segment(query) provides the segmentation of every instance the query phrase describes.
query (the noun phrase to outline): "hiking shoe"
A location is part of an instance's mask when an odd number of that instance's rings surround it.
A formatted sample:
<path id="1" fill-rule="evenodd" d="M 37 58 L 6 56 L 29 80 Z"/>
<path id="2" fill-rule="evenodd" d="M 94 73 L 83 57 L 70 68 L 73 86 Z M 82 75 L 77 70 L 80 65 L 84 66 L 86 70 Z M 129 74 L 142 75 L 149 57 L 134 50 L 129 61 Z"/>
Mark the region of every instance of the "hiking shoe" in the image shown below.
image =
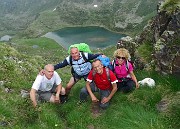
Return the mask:
<path id="1" fill-rule="evenodd" d="M 68 95 L 60 95 L 61 104 L 66 103 L 68 99 Z"/>

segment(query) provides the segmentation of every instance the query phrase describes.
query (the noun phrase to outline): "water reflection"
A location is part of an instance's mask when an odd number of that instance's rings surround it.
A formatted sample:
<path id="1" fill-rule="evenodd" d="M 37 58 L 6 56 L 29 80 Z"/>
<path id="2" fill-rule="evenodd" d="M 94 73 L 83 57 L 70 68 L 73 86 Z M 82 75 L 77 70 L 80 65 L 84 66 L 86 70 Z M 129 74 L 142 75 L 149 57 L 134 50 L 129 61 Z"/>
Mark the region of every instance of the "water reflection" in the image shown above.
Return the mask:
<path id="1" fill-rule="evenodd" d="M 50 38 L 54 40 L 66 49 L 68 49 L 69 46 L 75 43 L 87 43 L 90 47 L 92 49 L 101 48 L 105 48 L 111 45 L 115 45 L 116 43 L 120 38 L 126 36 L 121 34 L 112 32 L 105 29 L 101 27 L 67 27 L 54 32 L 50 32 L 44 35 L 45 37 Z"/>

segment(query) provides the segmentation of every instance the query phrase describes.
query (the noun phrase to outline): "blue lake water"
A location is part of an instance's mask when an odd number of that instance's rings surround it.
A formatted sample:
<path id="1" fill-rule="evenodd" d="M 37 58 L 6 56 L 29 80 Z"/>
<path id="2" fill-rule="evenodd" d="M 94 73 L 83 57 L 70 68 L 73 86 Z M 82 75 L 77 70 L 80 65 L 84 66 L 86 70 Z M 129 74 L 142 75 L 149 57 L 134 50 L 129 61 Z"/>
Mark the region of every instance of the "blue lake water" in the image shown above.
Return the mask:
<path id="1" fill-rule="evenodd" d="M 117 41 L 121 38 L 127 36 L 122 34 L 112 32 L 101 27 L 66 27 L 68 28 L 64 28 L 57 31 L 52 32 L 48 32 L 48 33 L 44 35 L 45 37 L 50 38 L 54 40 L 66 49 L 68 49 L 70 45 L 74 44 L 75 43 L 87 43 L 90 47 L 91 49 L 104 48 L 108 47 L 112 45 L 116 45 Z"/>

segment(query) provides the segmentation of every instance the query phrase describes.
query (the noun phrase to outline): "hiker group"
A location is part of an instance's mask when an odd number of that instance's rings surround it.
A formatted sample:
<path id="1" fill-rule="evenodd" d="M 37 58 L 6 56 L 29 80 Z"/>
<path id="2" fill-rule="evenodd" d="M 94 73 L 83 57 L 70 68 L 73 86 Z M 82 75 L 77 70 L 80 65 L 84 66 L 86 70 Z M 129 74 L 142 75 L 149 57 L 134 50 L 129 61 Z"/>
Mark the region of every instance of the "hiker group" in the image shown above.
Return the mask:
<path id="1" fill-rule="evenodd" d="M 55 65 L 49 64 L 46 65 L 43 70 L 41 70 L 39 74 L 36 78 L 31 89 L 30 93 L 30 97 L 32 101 L 34 107 L 37 107 L 38 101 L 46 101 L 54 103 L 63 103 L 67 101 L 69 95 L 72 88 L 79 80 L 83 79 L 86 83 L 85 87 L 80 90 L 80 99 L 77 104 L 80 104 L 86 101 L 88 96 L 90 96 L 92 101 L 99 104 L 102 109 L 106 109 L 109 105 L 111 99 L 117 91 L 122 91 L 120 92 L 127 93 L 132 91 L 136 88 L 139 88 L 139 85 L 133 71 L 134 68 L 132 63 L 129 61 L 130 55 L 127 49 L 123 48 L 118 48 L 114 53 L 114 60 L 110 62 L 110 59 L 101 53 L 93 54 L 92 53 L 87 45 L 88 44 L 81 43 L 79 44 L 75 44 L 70 46 L 68 51 L 70 55 L 61 62 Z M 61 78 L 55 70 L 62 68 L 68 65 L 72 67 L 71 72 L 72 75 L 70 79 L 65 88 L 63 88 L 61 82 Z M 100 93 L 98 98 L 94 92 Z"/>

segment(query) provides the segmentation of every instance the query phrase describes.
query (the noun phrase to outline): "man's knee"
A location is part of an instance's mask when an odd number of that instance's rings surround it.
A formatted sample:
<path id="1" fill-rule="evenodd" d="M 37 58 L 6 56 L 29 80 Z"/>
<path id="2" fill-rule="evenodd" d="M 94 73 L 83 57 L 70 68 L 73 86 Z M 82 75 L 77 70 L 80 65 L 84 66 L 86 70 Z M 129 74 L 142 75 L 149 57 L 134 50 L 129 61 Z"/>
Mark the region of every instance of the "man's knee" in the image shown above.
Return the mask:
<path id="1" fill-rule="evenodd" d="M 88 92 L 86 88 L 87 87 L 83 87 L 80 92 L 80 93 L 84 93 L 87 94 Z"/>
<path id="2" fill-rule="evenodd" d="M 54 103 L 55 103 L 55 96 L 53 94 L 50 98 L 49 102 Z"/>
<path id="3" fill-rule="evenodd" d="M 87 87 L 83 87 L 80 92 L 80 100 L 86 100 L 88 95 L 88 92 L 86 88 Z"/>

